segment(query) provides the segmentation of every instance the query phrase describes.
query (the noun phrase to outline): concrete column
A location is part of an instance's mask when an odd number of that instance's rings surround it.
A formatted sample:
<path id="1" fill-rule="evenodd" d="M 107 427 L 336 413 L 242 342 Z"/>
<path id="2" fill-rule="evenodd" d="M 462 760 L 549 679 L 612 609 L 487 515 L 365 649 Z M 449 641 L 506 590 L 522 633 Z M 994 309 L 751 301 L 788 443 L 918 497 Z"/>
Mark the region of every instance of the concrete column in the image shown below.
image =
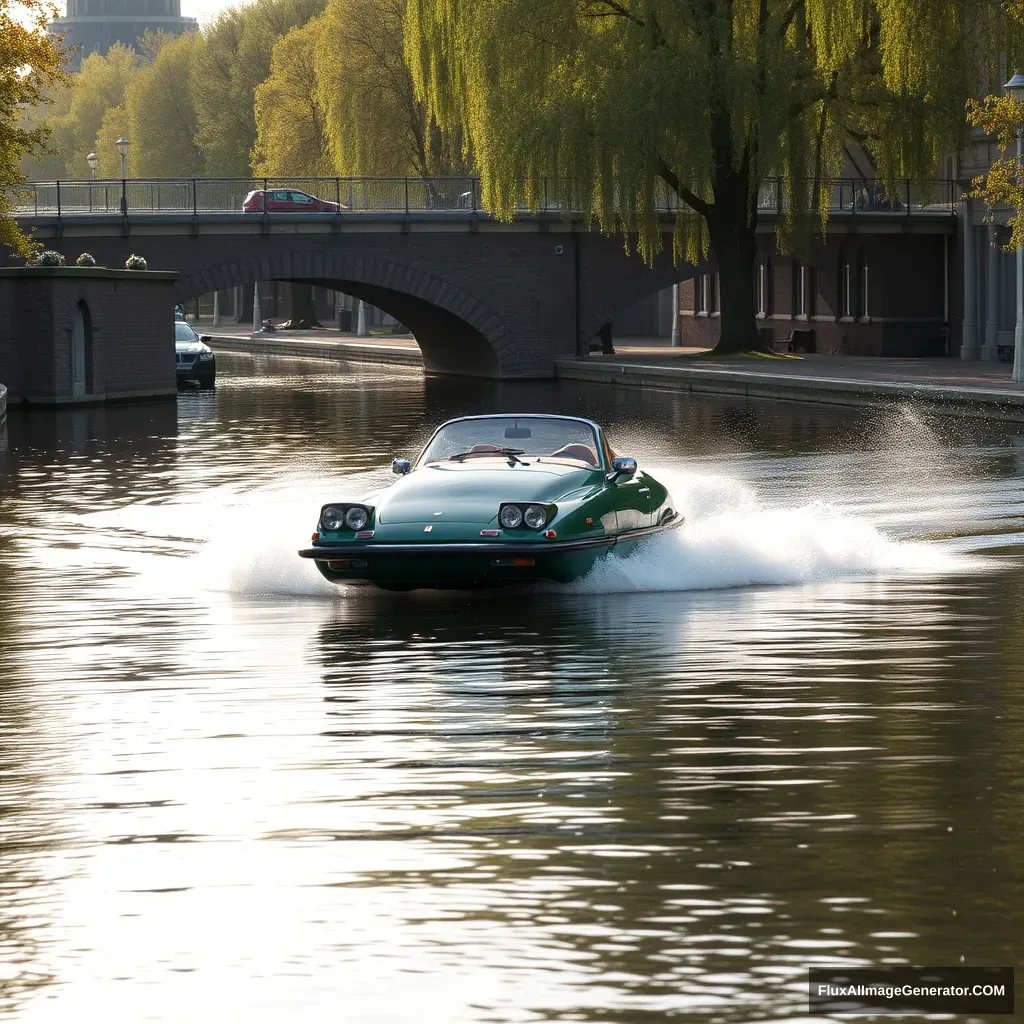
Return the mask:
<path id="1" fill-rule="evenodd" d="M 219 298 L 219 291 L 214 291 L 214 304 L 212 326 L 216 327 L 220 326 L 221 320 Z"/>
<path id="2" fill-rule="evenodd" d="M 257 333 L 261 331 L 262 327 L 261 304 L 260 303 L 259 282 L 254 283 L 253 306 L 253 333 Z"/>
<path id="3" fill-rule="evenodd" d="M 964 308 L 962 332 L 961 358 L 965 360 L 974 360 L 978 358 L 979 350 L 977 324 L 977 254 L 976 235 L 971 217 L 972 205 L 969 200 L 965 203 L 963 249 L 963 296 Z"/>
<path id="4" fill-rule="evenodd" d="M 681 347 L 682 343 L 680 317 L 680 285 L 677 283 L 672 286 L 671 347 Z"/>
<path id="5" fill-rule="evenodd" d="M 366 305 L 364 301 L 360 299 L 358 309 L 357 336 L 362 337 L 367 337 L 369 333 L 367 325 L 367 316 Z"/>
<path id="6" fill-rule="evenodd" d="M 989 224 L 987 234 L 986 298 L 985 302 L 984 341 L 981 351 L 981 359 L 995 361 L 998 356 L 999 303 L 999 250 L 996 238 L 996 225 Z"/>

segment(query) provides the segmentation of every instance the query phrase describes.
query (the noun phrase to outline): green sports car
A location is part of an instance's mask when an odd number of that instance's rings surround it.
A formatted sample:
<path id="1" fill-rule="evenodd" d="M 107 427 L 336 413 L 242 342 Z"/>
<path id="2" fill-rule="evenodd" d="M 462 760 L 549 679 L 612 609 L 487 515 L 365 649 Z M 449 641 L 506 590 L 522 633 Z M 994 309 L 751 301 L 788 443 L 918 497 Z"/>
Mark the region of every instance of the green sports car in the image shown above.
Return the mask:
<path id="1" fill-rule="evenodd" d="M 581 577 L 610 552 L 629 553 L 640 540 L 683 524 L 665 487 L 638 469 L 634 458 L 615 457 L 599 425 L 581 418 L 540 414 L 500 415 L 455 418 L 437 429 L 416 462 L 395 458 L 392 469 L 402 479 L 360 502 L 337 501 L 323 505 L 311 546 L 298 554 L 313 560 L 324 577 L 335 583 L 371 583 L 383 589 L 449 588 L 466 589 L 536 581 L 570 582 Z"/>

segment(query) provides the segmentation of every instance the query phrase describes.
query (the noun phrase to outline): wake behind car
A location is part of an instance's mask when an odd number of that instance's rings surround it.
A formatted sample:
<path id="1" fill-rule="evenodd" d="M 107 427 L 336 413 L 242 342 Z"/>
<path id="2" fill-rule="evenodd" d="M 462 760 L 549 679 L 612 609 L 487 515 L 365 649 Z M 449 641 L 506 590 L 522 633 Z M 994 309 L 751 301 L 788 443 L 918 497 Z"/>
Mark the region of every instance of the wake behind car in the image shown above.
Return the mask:
<path id="1" fill-rule="evenodd" d="M 214 387 L 216 375 L 216 362 L 214 353 L 206 343 L 210 336 L 198 336 L 189 324 L 183 321 L 175 321 L 176 368 L 178 384 L 193 382 L 201 388 L 208 389 Z"/>
<path id="2" fill-rule="evenodd" d="M 323 505 L 311 545 L 298 554 L 314 561 L 324 578 L 336 583 L 370 583 L 387 590 L 488 587 L 520 582 L 552 581 L 566 583 L 581 577 L 609 553 L 630 554 L 640 541 L 683 524 L 665 487 L 638 468 L 635 459 L 615 456 L 598 424 L 580 418 L 535 414 L 460 417 L 437 428 L 415 464 L 395 458 L 392 470 L 403 479 L 359 502 L 337 501 Z"/>

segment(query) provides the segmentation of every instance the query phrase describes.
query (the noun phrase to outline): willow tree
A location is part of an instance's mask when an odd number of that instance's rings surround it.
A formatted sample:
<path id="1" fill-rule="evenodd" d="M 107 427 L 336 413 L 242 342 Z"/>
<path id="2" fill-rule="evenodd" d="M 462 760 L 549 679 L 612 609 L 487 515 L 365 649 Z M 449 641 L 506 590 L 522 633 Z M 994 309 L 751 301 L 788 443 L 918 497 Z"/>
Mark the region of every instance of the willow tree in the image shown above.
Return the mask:
<path id="1" fill-rule="evenodd" d="M 417 176 L 426 178 L 466 173 L 468 164 L 457 115 L 448 119 L 448 131 L 442 132 L 428 110 L 427 102 L 417 97 L 413 79 L 403 59 L 403 23 L 407 0 L 329 0 L 321 25 L 315 53 L 315 68 L 319 101 L 325 115 L 327 144 L 337 173 L 354 176 Z"/>
<path id="2" fill-rule="evenodd" d="M 593 213 L 600 230 L 631 234 L 644 258 L 651 262 L 662 246 L 658 197 L 667 194 L 680 202 L 673 242 L 675 260 L 695 262 L 710 247 L 718 264 L 721 294 L 720 353 L 757 347 L 753 286 L 760 188 L 771 179 L 782 179 L 779 244 L 785 250 L 828 210 L 824 180 L 842 171 L 845 145 L 853 139 L 871 151 L 882 181 L 910 178 L 923 183 L 962 135 L 964 102 L 975 92 L 994 37 L 1008 33 L 1012 0 L 833 0 L 448 0 L 409 0 L 405 30 L 406 55 L 419 95 L 440 124 L 465 123 L 483 182 L 484 201 L 501 218 L 511 218 L 520 202 L 535 203 L 544 177 L 557 177 L 563 205 Z"/>
<path id="3" fill-rule="evenodd" d="M 252 155 L 253 171 L 258 176 L 331 176 L 334 170 L 324 137 L 325 116 L 319 101 L 314 63 L 315 48 L 322 29 L 320 16 L 293 30 L 278 40 L 273 49 L 270 74 L 256 89 L 254 103 L 257 136 Z"/>
<path id="4" fill-rule="evenodd" d="M 190 56 L 189 83 L 197 121 L 196 138 L 207 174 L 226 177 L 246 177 L 251 173 L 250 158 L 257 136 L 253 99 L 255 89 L 269 76 L 274 43 L 296 26 L 304 24 L 323 11 L 324 0 L 254 0 L 249 4 L 224 10 L 201 32 L 202 40 Z"/>

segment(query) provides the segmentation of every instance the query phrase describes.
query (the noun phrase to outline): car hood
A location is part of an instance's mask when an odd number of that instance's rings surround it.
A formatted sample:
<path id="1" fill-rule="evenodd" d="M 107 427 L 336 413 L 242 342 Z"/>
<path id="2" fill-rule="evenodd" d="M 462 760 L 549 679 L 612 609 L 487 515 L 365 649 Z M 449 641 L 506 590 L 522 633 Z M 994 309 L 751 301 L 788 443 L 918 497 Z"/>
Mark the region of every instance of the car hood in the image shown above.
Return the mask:
<path id="1" fill-rule="evenodd" d="M 489 461 L 487 468 L 469 463 L 444 463 L 425 466 L 408 475 L 382 494 L 376 504 L 376 521 L 382 525 L 418 522 L 452 522 L 486 524 L 495 520 L 502 501 L 554 503 L 563 495 L 599 483 L 602 477 L 600 470 L 546 463 L 508 464 Z"/>
<path id="2" fill-rule="evenodd" d="M 208 346 L 204 343 L 196 341 L 178 341 L 175 346 L 177 354 L 191 355 L 195 356 L 203 352 L 211 351 Z"/>

